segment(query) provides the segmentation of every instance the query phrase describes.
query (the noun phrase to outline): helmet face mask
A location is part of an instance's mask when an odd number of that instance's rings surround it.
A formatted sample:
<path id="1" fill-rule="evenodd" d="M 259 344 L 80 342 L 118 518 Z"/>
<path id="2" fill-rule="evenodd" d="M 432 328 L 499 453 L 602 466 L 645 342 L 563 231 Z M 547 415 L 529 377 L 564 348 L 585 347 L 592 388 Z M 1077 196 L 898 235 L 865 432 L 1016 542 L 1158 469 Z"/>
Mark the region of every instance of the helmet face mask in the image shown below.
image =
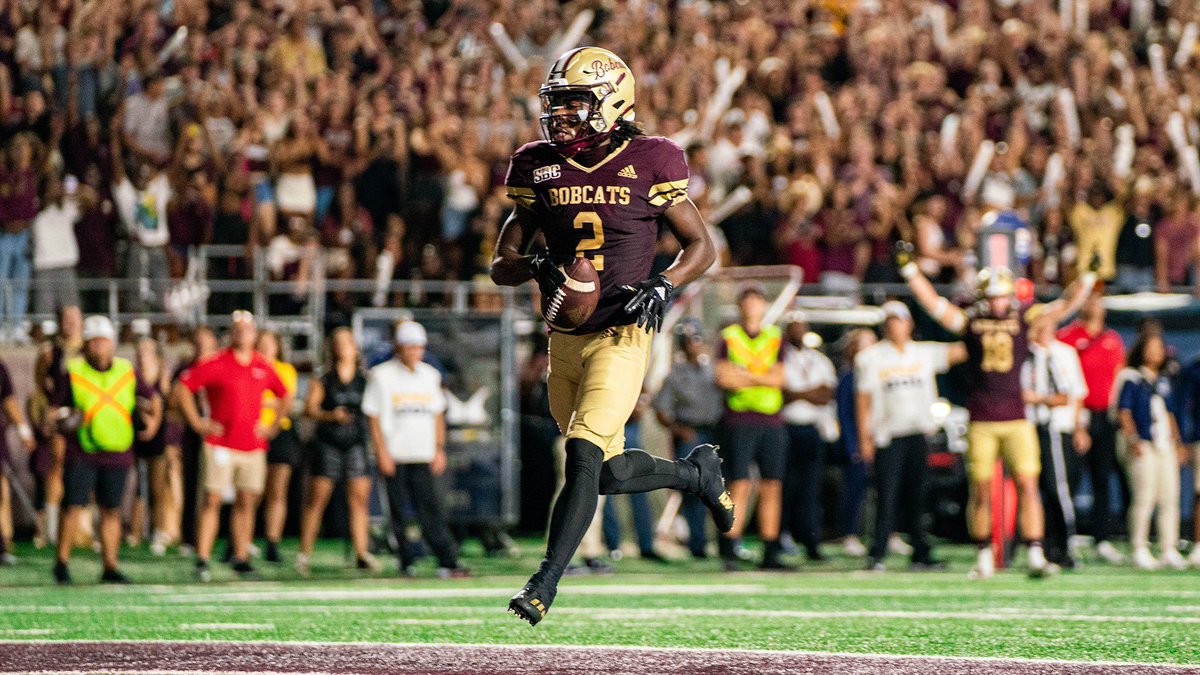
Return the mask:
<path id="1" fill-rule="evenodd" d="M 543 132 L 546 138 L 560 148 L 564 148 L 586 140 L 596 133 L 592 119 L 598 117 L 598 108 L 594 94 L 587 90 L 571 89 L 564 89 L 541 94 L 542 109 L 541 122 Z"/>
<path id="2" fill-rule="evenodd" d="M 634 115 L 634 79 L 628 67 L 614 53 L 595 47 L 582 47 L 564 53 L 551 67 L 546 79 L 539 92 L 542 108 L 540 119 L 544 136 L 560 152 L 568 157 L 581 151 L 601 145 L 623 120 L 633 121 Z"/>

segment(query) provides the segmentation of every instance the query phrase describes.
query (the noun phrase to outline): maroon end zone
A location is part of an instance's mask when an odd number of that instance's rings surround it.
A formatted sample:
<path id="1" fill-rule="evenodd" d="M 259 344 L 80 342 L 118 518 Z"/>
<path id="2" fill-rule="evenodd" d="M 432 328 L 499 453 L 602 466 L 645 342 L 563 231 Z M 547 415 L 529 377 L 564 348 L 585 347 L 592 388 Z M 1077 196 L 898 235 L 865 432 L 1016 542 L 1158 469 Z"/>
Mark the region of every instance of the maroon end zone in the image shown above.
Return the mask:
<path id="1" fill-rule="evenodd" d="M 1099 664 L 1070 662 L 838 655 L 802 653 L 615 648 L 325 644 L 299 643 L 98 642 L 11 642 L 0 644 L 0 673 L 233 673 L 246 674 L 303 673 L 358 674 L 362 675 L 452 673 L 502 675 L 561 673 L 607 675 L 627 673 L 710 675 L 861 675 L 885 673 L 892 675 L 1133 675 L 1177 675 L 1181 673 L 1200 673 L 1199 667 Z"/>

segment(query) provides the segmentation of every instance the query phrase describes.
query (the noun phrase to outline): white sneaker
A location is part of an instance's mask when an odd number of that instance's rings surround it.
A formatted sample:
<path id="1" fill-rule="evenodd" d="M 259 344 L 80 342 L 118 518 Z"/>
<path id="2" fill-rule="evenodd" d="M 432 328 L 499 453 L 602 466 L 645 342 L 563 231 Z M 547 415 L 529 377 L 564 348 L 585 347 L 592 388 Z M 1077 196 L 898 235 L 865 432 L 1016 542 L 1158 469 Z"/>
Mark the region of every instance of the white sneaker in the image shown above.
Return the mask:
<path id="1" fill-rule="evenodd" d="M 968 578 L 972 580 L 985 580 L 994 577 L 995 573 L 995 565 L 992 551 L 990 547 L 985 547 L 978 550 L 976 565 L 968 573 Z"/>
<path id="2" fill-rule="evenodd" d="M 15 566 L 18 562 L 18 558 L 11 553 L 6 552 L 0 556 L 0 566 Z"/>
<path id="3" fill-rule="evenodd" d="M 1029 546 L 1028 552 L 1029 574 L 1030 578 L 1038 579 L 1056 575 L 1060 570 L 1059 566 L 1046 560 L 1042 546 Z"/>
<path id="4" fill-rule="evenodd" d="M 1097 546 L 1096 550 L 1098 555 L 1106 562 L 1113 565 L 1121 565 L 1125 564 L 1126 560 L 1125 556 L 1109 541 L 1102 541 Z"/>
<path id="5" fill-rule="evenodd" d="M 1200 543 L 1198 543 L 1193 545 L 1190 555 L 1188 556 L 1187 561 L 1192 567 L 1200 568 Z"/>
<path id="6" fill-rule="evenodd" d="M 166 552 L 166 547 L 164 543 L 156 540 L 157 541 L 152 542 L 149 548 L 151 554 L 155 557 L 163 557 Z"/>
<path id="7" fill-rule="evenodd" d="M 888 552 L 894 555 L 905 556 L 911 556 L 914 549 L 897 534 L 893 534 L 889 539 L 888 544 Z"/>
<path id="8" fill-rule="evenodd" d="M 867 549 L 858 536 L 850 535 L 843 540 L 843 549 L 845 554 L 850 557 L 857 558 L 864 558 L 868 553 Z"/>
<path id="9" fill-rule="evenodd" d="M 1161 565 L 1154 557 L 1147 548 L 1138 548 L 1133 553 L 1132 559 L 1134 566 L 1140 569 L 1148 571 L 1152 571 L 1160 569 Z"/>
<path id="10" fill-rule="evenodd" d="M 1164 552 L 1161 557 L 1161 562 L 1164 566 L 1174 570 L 1184 570 L 1188 568 L 1189 564 L 1176 549 L 1172 548 Z"/>
<path id="11" fill-rule="evenodd" d="M 302 553 L 297 553 L 295 557 L 294 564 L 295 570 L 303 577 L 308 577 L 310 573 L 310 555 Z"/>

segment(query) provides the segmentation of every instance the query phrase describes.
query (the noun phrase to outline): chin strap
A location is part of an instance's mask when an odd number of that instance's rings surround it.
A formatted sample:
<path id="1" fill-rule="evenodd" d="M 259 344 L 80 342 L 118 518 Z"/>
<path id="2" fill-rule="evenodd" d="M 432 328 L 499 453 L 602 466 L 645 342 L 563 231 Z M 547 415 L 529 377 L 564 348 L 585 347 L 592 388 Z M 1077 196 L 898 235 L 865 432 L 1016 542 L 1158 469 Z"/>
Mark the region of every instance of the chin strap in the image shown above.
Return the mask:
<path id="1" fill-rule="evenodd" d="M 570 158 L 575 156 L 582 152 L 598 147 L 607 140 L 612 135 L 612 130 L 594 134 L 566 143 L 553 143 L 556 150 L 565 157 Z"/>

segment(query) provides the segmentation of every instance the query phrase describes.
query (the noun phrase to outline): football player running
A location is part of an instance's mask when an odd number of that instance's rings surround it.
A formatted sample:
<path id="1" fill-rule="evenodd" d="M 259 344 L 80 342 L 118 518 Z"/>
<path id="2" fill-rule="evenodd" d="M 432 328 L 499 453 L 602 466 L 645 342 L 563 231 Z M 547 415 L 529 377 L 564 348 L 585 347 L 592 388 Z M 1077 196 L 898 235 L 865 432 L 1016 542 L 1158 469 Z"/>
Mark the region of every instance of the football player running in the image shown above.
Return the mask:
<path id="1" fill-rule="evenodd" d="M 961 337 L 967 349 L 969 426 L 966 465 L 969 483 L 968 530 L 980 549 L 970 577 L 982 580 L 994 576 L 995 568 L 990 543 L 992 533 L 991 486 L 997 456 L 1002 457 L 1017 487 L 1020 531 L 1028 546 L 1029 576 L 1040 577 L 1055 573 L 1056 567 L 1046 560 L 1043 549 L 1044 517 L 1039 488 L 1040 456 L 1036 430 L 1026 418 L 1020 374 L 1029 351 L 1025 313 L 1013 296 L 1015 279 L 1007 268 L 995 267 L 982 270 L 978 277 L 976 304 L 965 311 L 941 297 L 915 264 L 912 245 L 901 241 L 897 247 L 897 265 L 921 306 L 947 330 Z M 1057 325 L 1080 308 L 1097 280 L 1094 272 L 1087 272 L 1061 298 L 1045 306 L 1042 315 Z"/>
<path id="2" fill-rule="evenodd" d="M 566 52 L 553 64 L 539 92 L 542 106 L 541 124 L 546 140 L 523 145 L 512 157 L 506 181 L 509 196 L 516 206 L 500 232 L 490 276 L 498 285 L 517 286 L 534 278 L 543 294 L 553 294 L 566 279 L 561 266 L 578 256 L 590 258 L 600 278 L 600 297 L 594 314 L 582 325 L 572 331 L 552 330 L 548 384 L 552 416 L 567 439 L 565 482 L 552 511 L 545 559 L 526 585 L 511 600 L 508 609 L 534 626 L 544 618 L 554 599 L 560 579 L 593 518 L 599 494 L 621 494 L 667 488 L 694 493 L 704 502 L 722 533 L 733 527 L 733 504 L 726 492 L 715 445 L 698 445 L 686 458 L 670 461 L 624 447 L 623 429 L 641 392 L 653 332 L 661 328 L 662 316 L 674 289 L 699 277 L 712 263 L 715 252 L 699 212 L 687 196 L 688 170 L 683 150 L 666 138 L 646 136 L 634 123 L 634 75 L 620 58 L 605 49 L 585 47 Z M 659 225 L 667 225 L 683 249 L 672 265 L 658 275 L 650 275 Z M 538 232 L 544 236 L 546 251 L 526 255 Z"/>

